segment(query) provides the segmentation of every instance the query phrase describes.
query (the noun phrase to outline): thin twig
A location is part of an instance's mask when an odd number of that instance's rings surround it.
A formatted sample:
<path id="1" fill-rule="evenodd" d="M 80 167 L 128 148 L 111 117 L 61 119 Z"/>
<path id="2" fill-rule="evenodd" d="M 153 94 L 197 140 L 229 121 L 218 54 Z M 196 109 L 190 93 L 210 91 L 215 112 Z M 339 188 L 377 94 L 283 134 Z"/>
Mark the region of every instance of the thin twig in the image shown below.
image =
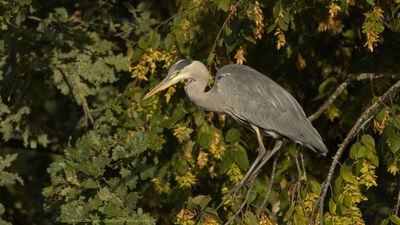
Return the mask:
<path id="1" fill-rule="evenodd" d="M 346 80 L 338 86 L 334 92 L 324 103 L 315 113 L 308 117 L 309 120 L 312 121 L 318 118 L 325 111 L 329 108 L 340 94 L 345 90 L 348 85 L 355 81 L 359 81 L 369 79 L 389 78 L 392 79 L 400 79 L 400 74 L 398 73 L 382 73 L 378 74 L 372 73 L 362 73 L 360 74 L 350 74 Z"/>
<path id="2" fill-rule="evenodd" d="M 304 158 L 302 152 L 302 151 L 299 152 L 300 158 L 301 166 L 303 174 L 303 178 L 307 181 L 307 173 L 305 167 Z"/>
<path id="3" fill-rule="evenodd" d="M 320 222 L 319 224 L 323 225 L 323 213 L 324 201 L 327 194 L 327 191 L 330 185 L 333 174 L 337 164 L 338 164 L 339 160 L 343 153 L 346 148 L 352 140 L 358 133 L 373 117 L 383 106 L 382 102 L 383 103 L 397 94 L 400 90 L 400 80 L 393 85 L 393 86 L 388 89 L 388 91 L 378 98 L 376 102 L 369 107 L 364 111 L 351 129 L 346 136 L 344 140 L 339 146 L 338 150 L 333 158 L 327 177 L 324 181 L 322 191 L 319 198 L 314 207 L 310 218 L 312 218 L 315 212 L 319 205 L 319 210 Z M 312 219 L 311 220 L 312 225 Z"/>
<path id="4" fill-rule="evenodd" d="M 267 201 L 272 190 L 272 188 L 275 176 L 276 170 L 276 166 L 278 158 L 279 157 L 275 157 L 273 161 L 272 169 L 270 179 L 270 183 L 268 185 L 267 191 L 263 201 L 260 207 L 260 211 L 264 208 Z"/>
<path id="5" fill-rule="evenodd" d="M 227 225 L 231 223 L 235 220 L 242 210 L 247 203 L 248 203 L 247 200 L 250 196 L 252 190 L 254 186 L 255 179 L 252 179 L 251 182 L 249 189 L 247 192 L 246 196 L 243 201 L 243 202 L 239 208 L 234 215 L 235 216 L 233 216 L 223 225 Z"/>
<path id="6" fill-rule="evenodd" d="M 78 86 L 74 78 L 68 74 L 66 73 L 61 69 L 59 69 L 59 70 L 66 80 L 69 87 L 71 91 L 71 93 L 75 92 L 78 96 L 82 106 L 84 113 L 85 121 L 85 125 L 88 126 L 90 121 L 91 124 L 94 124 L 94 120 L 90 113 L 90 109 L 89 108 L 88 103 L 83 93 L 79 87 Z"/>
<path id="7" fill-rule="evenodd" d="M 181 16 L 183 15 L 178 13 L 174 15 L 159 23 L 154 29 L 157 30 L 163 25 L 167 23 L 173 19 L 179 16 Z M 194 6 L 188 9 L 182 11 L 184 12 L 181 13 L 185 14 L 189 12 L 193 12 L 191 11 L 194 10 L 194 9 L 200 7 L 198 6 L 204 2 L 202 1 L 199 2 Z"/>
<path id="8" fill-rule="evenodd" d="M 212 53 L 216 52 L 215 51 L 218 40 L 224 28 L 225 28 L 229 21 L 236 11 L 237 6 L 238 6 L 241 1 L 242 0 L 238 0 L 234 5 L 232 5 L 230 12 L 224 22 L 219 31 L 211 48 L 209 52 Z M 210 66 L 212 63 L 213 62 L 210 62 Z"/>
<path id="9" fill-rule="evenodd" d="M 399 212 L 400 204 L 400 189 L 399 187 L 399 191 L 397 199 L 397 203 L 395 209 L 395 215 L 400 216 Z"/>

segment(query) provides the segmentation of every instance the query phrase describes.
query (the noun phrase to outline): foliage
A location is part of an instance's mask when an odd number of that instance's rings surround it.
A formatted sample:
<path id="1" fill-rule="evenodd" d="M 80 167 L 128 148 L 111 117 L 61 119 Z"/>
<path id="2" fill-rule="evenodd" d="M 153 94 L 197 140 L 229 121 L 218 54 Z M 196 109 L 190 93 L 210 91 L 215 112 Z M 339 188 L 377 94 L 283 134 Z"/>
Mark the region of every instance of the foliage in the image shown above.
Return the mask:
<path id="1" fill-rule="evenodd" d="M 243 198 L 224 198 L 232 188 L 240 182 L 257 153 L 257 141 L 252 133 L 240 127 L 229 117 L 199 109 L 185 97 L 181 84 L 144 101 L 143 95 L 158 83 L 173 63 L 183 57 L 197 59 L 207 64 L 212 75 L 222 66 L 230 63 L 247 64 L 276 80 L 297 98 L 308 115 L 313 113 L 351 73 L 399 73 L 400 29 L 400 1 L 320 1 L 199 0 L 155 1 L 53 1 L 45 4 L 35 0 L 12 0 L 0 3 L 0 116 L 0 176 L 1 196 L 0 215 L 10 223 L 49 224 L 55 223 L 136 224 L 216 224 L 230 220 L 243 202 Z M 276 155 L 276 170 L 272 172 L 273 163 L 268 163 L 254 183 L 252 191 L 247 197 L 245 190 L 241 193 L 248 203 L 233 222 L 248 224 L 307 224 L 320 218 L 311 218 L 311 213 L 321 192 L 322 182 L 327 175 L 332 156 L 363 110 L 370 105 L 393 84 L 393 79 L 359 81 L 349 86 L 315 124 L 331 152 L 326 158 L 290 142 Z M 325 224 L 399 224 L 396 207 L 399 190 L 400 146 L 400 107 L 397 95 L 364 127 L 340 161 L 340 169 L 336 169 L 322 217 Z M 17 191 L 21 182 L 25 182 L 23 191 Z M 265 142 L 270 147 L 273 139 L 266 138 Z"/>
<path id="2" fill-rule="evenodd" d="M 0 187 L 6 186 L 8 185 L 12 185 L 18 182 L 23 185 L 23 180 L 16 174 L 5 171 L 6 168 L 10 167 L 12 162 L 17 158 L 17 154 L 12 154 L 14 155 L 7 155 L 4 157 L 0 156 Z M 5 210 L 4 205 L 0 203 L 0 216 L 4 215 Z M 12 224 L 5 221 L 0 218 L 0 224 Z"/>

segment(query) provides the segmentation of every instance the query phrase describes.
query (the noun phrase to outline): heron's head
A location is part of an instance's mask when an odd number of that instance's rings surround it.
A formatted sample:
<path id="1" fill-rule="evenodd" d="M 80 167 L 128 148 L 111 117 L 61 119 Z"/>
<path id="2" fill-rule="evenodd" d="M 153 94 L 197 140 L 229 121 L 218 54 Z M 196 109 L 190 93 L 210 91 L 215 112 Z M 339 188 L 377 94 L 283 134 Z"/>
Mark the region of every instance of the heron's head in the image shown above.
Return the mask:
<path id="1" fill-rule="evenodd" d="M 166 77 L 156 86 L 152 89 L 145 95 L 144 99 L 146 99 L 152 96 L 160 91 L 165 89 L 175 84 L 184 79 L 188 79 L 190 75 L 189 71 L 191 67 L 191 65 L 193 61 L 189 59 L 182 59 L 177 62 L 170 68 Z"/>

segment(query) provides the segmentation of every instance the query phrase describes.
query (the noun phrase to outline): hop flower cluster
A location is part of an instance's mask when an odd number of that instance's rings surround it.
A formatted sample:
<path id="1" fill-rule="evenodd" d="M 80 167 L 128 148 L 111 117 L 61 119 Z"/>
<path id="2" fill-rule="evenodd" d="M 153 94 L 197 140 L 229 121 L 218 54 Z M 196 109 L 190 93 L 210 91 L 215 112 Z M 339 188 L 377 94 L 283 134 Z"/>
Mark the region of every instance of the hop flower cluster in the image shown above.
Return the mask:
<path id="1" fill-rule="evenodd" d="M 197 164 L 200 168 L 200 169 L 204 168 L 207 164 L 208 160 L 208 153 L 204 152 L 205 151 L 200 151 L 197 158 Z"/>
<path id="2" fill-rule="evenodd" d="M 370 12 L 364 14 L 365 16 L 365 20 L 362 27 L 362 31 L 366 36 L 367 40 L 364 46 L 365 47 L 366 46 L 369 51 L 372 52 L 377 45 L 379 41 L 380 37 L 380 33 L 382 33 L 384 29 L 382 22 L 384 15 L 383 16 L 383 11 L 379 6 L 375 6 Z"/>
<path id="3" fill-rule="evenodd" d="M 311 212 L 312 211 L 314 206 L 316 202 L 319 197 L 319 195 L 313 192 L 309 192 L 311 193 L 308 193 L 304 199 L 304 207 L 307 212 Z"/>
<path id="4" fill-rule="evenodd" d="M 181 188 L 189 188 L 194 185 L 196 184 L 196 178 L 190 170 L 188 171 L 187 171 L 185 175 L 181 176 L 175 176 L 175 179 Z"/>
<path id="5" fill-rule="evenodd" d="M 159 51 L 155 49 L 151 48 L 145 50 L 145 52 L 141 57 L 138 64 L 133 66 L 132 65 L 128 67 L 128 71 L 131 73 L 133 78 L 136 78 L 142 80 L 148 80 L 147 76 L 150 72 L 150 74 L 156 73 L 155 72 L 157 68 L 157 62 L 163 62 L 163 68 L 169 68 L 176 59 L 176 56 L 175 51 L 168 52 L 164 51 Z"/>
<path id="6" fill-rule="evenodd" d="M 161 194 L 164 193 L 169 193 L 171 189 L 170 188 L 170 183 L 168 182 L 164 184 L 165 183 L 162 183 L 160 178 L 158 177 L 156 177 L 151 180 L 151 181 L 154 185 L 156 189 L 157 192 Z"/>
<path id="7" fill-rule="evenodd" d="M 361 174 L 360 179 L 360 184 L 361 184 L 365 185 L 367 189 L 368 189 L 373 186 L 377 186 L 377 181 L 376 183 L 377 177 L 374 170 L 377 168 L 368 161 L 364 160 L 362 164 L 362 166 L 360 170 Z"/>
<path id="8" fill-rule="evenodd" d="M 253 9 L 253 18 L 255 22 L 256 26 L 255 38 L 257 39 L 261 39 L 264 31 L 264 26 L 265 26 L 263 22 L 264 18 L 262 10 L 260 6 L 260 3 L 256 0 Z"/>
<path id="9" fill-rule="evenodd" d="M 329 15 L 327 21 L 320 22 L 317 29 L 318 32 L 325 32 L 329 31 L 333 34 L 337 34 L 342 32 L 342 28 L 343 26 L 341 20 L 340 21 L 337 17 L 340 11 L 341 11 L 341 7 L 335 3 L 331 2 L 329 6 L 329 12 L 328 10 Z"/>
<path id="10" fill-rule="evenodd" d="M 213 135 L 212 142 L 210 146 L 209 150 L 213 157 L 217 159 L 222 159 L 223 155 L 224 156 L 226 149 L 225 145 L 222 141 L 221 143 L 221 137 L 216 131 Z"/>
<path id="11" fill-rule="evenodd" d="M 389 121 L 390 115 L 390 109 L 387 107 L 386 106 L 383 110 L 383 118 L 380 120 L 376 118 L 374 118 L 373 123 L 373 128 L 375 133 L 382 134 L 385 128 Z"/>
<path id="12" fill-rule="evenodd" d="M 242 46 L 240 46 L 236 53 L 234 57 L 236 59 L 236 63 L 239 64 L 244 64 L 242 63 L 246 61 L 244 54 L 245 56 L 245 52 Z"/>
<path id="13" fill-rule="evenodd" d="M 276 36 L 278 40 L 277 41 L 277 48 L 278 50 L 282 47 L 286 45 L 286 41 L 285 36 L 284 34 L 280 28 L 276 28 L 274 35 L 275 36 Z"/>
<path id="14" fill-rule="evenodd" d="M 173 135 L 177 138 L 180 143 L 184 143 L 183 142 L 190 139 L 190 135 L 193 131 L 194 130 L 186 126 L 189 124 L 185 123 L 182 122 L 177 124 L 174 127 Z"/>
<path id="15" fill-rule="evenodd" d="M 234 163 L 233 163 L 227 173 L 227 176 L 228 174 L 230 180 L 236 185 L 240 183 L 240 182 L 243 178 L 243 175 L 239 167 L 239 166 Z"/>
<path id="16" fill-rule="evenodd" d="M 177 215 L 177 219 L 175 223 L 175 224 L 184 225 L 194 225 L 196 223 L 195 219 L 196 213 L 191 211 L 187 209 L 182 209 Z"/>

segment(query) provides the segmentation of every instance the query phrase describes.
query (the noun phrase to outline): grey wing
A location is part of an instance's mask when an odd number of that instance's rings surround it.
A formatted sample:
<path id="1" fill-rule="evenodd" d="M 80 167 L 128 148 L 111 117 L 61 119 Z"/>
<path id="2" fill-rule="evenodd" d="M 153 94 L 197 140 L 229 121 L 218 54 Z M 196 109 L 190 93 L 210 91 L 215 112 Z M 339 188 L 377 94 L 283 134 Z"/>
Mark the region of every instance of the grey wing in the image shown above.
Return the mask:
<path id="1" fill-rule="evenodd" d="M 291 94 L 289 93 L 278 84 L 264 75 L 249 67 L 241 65 L 229 65 L 222 68 L 218 71 L 217 77 L 215 85 L 219 95 L 229 108 L 229 112 L 232 116 L 237 117 L 241 120 L 249 122 L 265 130 L 266 133 L 275 133 L 306 145 L 309 147 L 318 149 L 324 154 L 328 151 L 321 138 L 318 133 L 309 121 L 301 107 Z"/>

